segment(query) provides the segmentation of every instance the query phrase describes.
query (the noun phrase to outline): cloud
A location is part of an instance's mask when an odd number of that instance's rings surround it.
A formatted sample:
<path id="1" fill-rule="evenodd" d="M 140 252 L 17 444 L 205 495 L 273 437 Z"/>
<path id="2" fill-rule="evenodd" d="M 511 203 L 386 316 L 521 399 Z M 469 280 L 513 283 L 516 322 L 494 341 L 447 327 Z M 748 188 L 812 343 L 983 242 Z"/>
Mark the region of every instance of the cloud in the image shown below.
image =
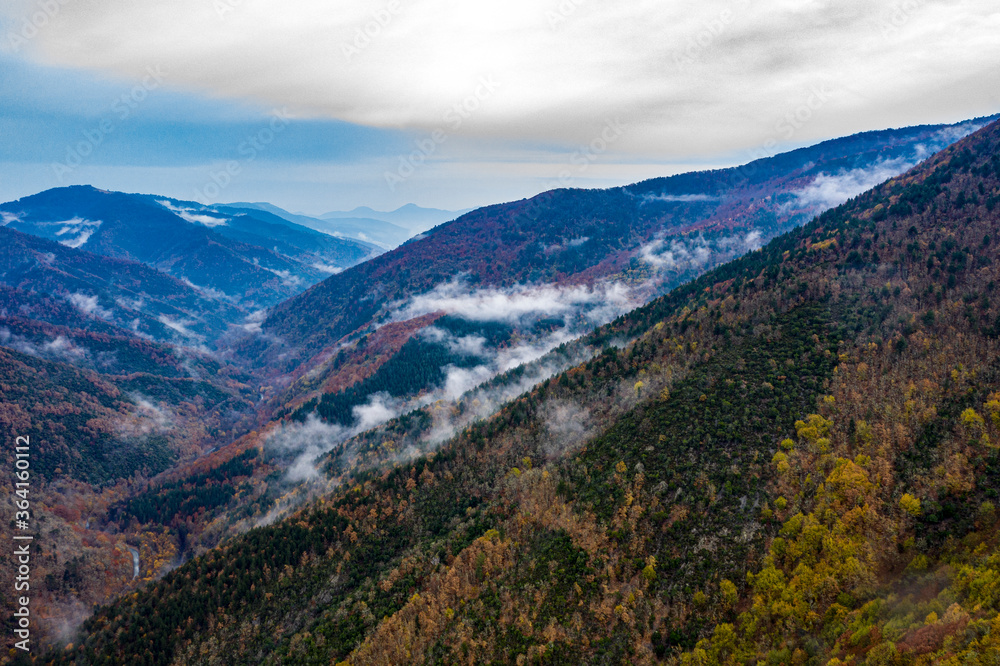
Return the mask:
<path id="1" fill-rule="evenodd" d="M 708 239 L 701 235 L 684 237 L 658 238 L 640 247 L 638 257 L 659 272 L 670 273 L 704 270 L 762 247 L 764 238 L 760 230 L 752 229 L 744 233 L 738 233 L 727 237 Z M 649 282 L 654 283 L 659 279 L 655 275 Z"/>
<path id="2" fill-rule="evenodd" d="M 67 300 L 80 311 L 88 315 L 100 318 L 109 321 L 113 320 L 113 313 L 99 305 L 99 300 L 97 296 L 93 296 L 81 293 L 74 293 L 67 296 Z"/>
<path id="3" fill-rule="evenodd" d="M 57 237 L 72 234 L 77 234 L 74 238 L 65 239 L 58 241 L 63 245 L 74 249 L 79 248 L 85 244 L 101 225 L 102 221 L 91 221 L 76 216 L 75 218 L 61 222 L 49 223 L 50 224 L 61 227 L 56 233 Z"/>
<path id="4" fill-rule="evenodd" d="M 558 457 L 569 451 L 578 449 L 594 435 L 595 431 L 589 410 L 573 402 L 561 400 L 547 402 L 542 412 L 541 418 L 549 436 L 544 449 L 549 456 Z"/>
<path id="5" fill-rule="evenodd" d="M 62 358 L 71 361 L 79 362 L 84 360 L 88 355 L 87 350 L 77 347 L 67 338 L 63 336 L 58 336 L 53 340 L 42 345 L 41 349 L 44 354 Z"/>
<path id="6" fill-rule="evenodd" d="M 680 202 L 684 203 L 693 202 L 702 202 L 717 201 L 721 198 L 715 196 L 700 194 L 670 195 L 663 194 L 659 195 L 654 195 L 648 194 L 643 196 L 643 203 L 660 202 Z"/>
<path id="7" fill-rule="evenodd" d="M 626 311 L 634 301 L 630 297 L 628 288 L 620 284 L 603 282 L 593 286 L 520 285 L 508 288 L 470 289 L 459 277 L 447 283 L 441 284 L 431 291 L 415 297 L 398 309 L 397 320 L 406 320 L 434 312 L 446 312 L 473 321 L 501 321 L 517 323 L 534 318 L 576 314 L 582 314 L 592 321 L 606 320 L 610 314 Z"/>
<path id="8" fill-rule="evenodd" d="M 205 214 L 210 211 L 196 212 L 196 209 L 176 207 L 170 201 L 164 200 L 157 200 L 157 203 L 166 208 L 188 222 L 202 225 L 208 227 L 226 226 L 231 220 L 227 217 L 216 214 L 215 215 Z"/>
<path id="9" fill-rule="evenodd" d="M 20 215 L 12 213 L 5 211 L 0 211 L 0 226 L 5 226 L 9 224 L 20 220 Z"/>
<path id="10" fill-rule="evenodd" d="M 316 459 L 347 439 L 350 431 L 340 426 L 327 424 L 318 419 L 315 415 L 310 415 L 304 423 L 283 424 L 268 435 L 265 441 L 267 446 L 280 452 L 293 456 L 293 460 L 287 469 L 286 479 L 291 482 L 308 481 L 319 477 L 320 473 L 315 464 Z"/>
<path id="11" fill-rule="evenodd" d="M 911 169 L 921 162 L 942 149 L 982 128 L 983 124 L 970 122 L 940 130 L 927 144 L 918 144 L 909 156 L 881 161 L 867 167 L 840 171 L 834 174 L 823 173 L 817 176 L 810 185 L 796 193 L 796 204 L 800 207 L 809 209 L 815 214 L 840 205 L 890 179 Z"/>
<path id="12" fill-rule="evenodd" d="M 209 287 L 201 286 L 194 283 L 186 277 L 182 278 L 182 282 L 189 287 L 196 290 L 209 297 L 216 300 L 221 300 L 229 302 L 236 300 L 229 296 L 222 291 Z"/>
<path id="13" fill-rule="evenodd" d="M 487 365 L 483 365 L 472 368 L 461 368 L 449 365 L 446 369 L 446 378 L 443 392 L 445 397 L 451 400 L 456 400 L 467 392 L 494 377 L 497 373 L 495 369 Z"/>
<path id="14" fill-rule="evenodd" d="M 428 341 L 445 345 L 453 353 L 465 356 L 483 356 L 487 354 L 486 345 L 486 339 L 478 335 L 471 335 L 458 337 L 443 329 L 436 326 L 430 326 L 420 331 L 419 335 Z"/>
<path id="15" fill-rule="evenodd" d="M 337 274 L 343 272 L 344 268 L 320 262 L 316 262 L 312 264 L 311 263 L 311 267 L 321 272 L 329 274 Z"/>
<path id="16" fill-rule="evenodd" d="M 287 270 L 272 269 L 261 265 L 255 260 L 255 264 L 279 277 L 285 286 L 293 287 L 297 287 L 303 284 L 304 280 Z"/>
<path id="17" fill-rule="evenodd" d="M 267 435 L 265 442 L 269 448 L 292 460 L 287 464 L 285 479 L 293 483 L 317 480 L 323 475 L 316 463 L 319 458 L 354 436 L 386 423 L 400 414 L 401 410 L 398 402 L 383 394 L 370 397 L 369 402 L 353 407 L 355 422 L 351 427 L 325 423 L 314 414 L 309 414 L 303 423 L 284 423 Z"/>
<path id="18" fill-rule="evenodd" d="M 190 321 L 180 321 L 166 315 L 161 315 L 156 318 L 160 323 L 183 336 L 192 340 L 202 341 L 204 338 L 187 327 L 196 322 Z"/>
<path id="19" fill-rule="evenodd" d="M 262 333 L 262 324 L 267 315 L 268 310 L 262 308 L 247 315 L 245 322 L 242 326 L 243 329 L 249 333 Z"/>
<path id="20" fill-rule="evenodd" d="M 157 404 L 151 399 L 141 394 L 133 393 L 128 396 L 135 404 L 135 408 L 118 422 L 117 429 L 120 436 L 127 437 L 143 437 L 153 434 L 165 434 L 171 432 L 176 426 L 176 416 L 168 409 Z"/>
<path id="21" fill-rule="evenodd" d="M 363 432 L 387 422 L 398 415 L 398 408 L 394 408 L 390 397 L 383 394 L 376 394 L 364 405 L 355 406 L 352 411 L 356 420 L 355 427 L 355 432 Z"/>
<path id="22" fill-rule="evenodd" d="M 142 310 L 145 306 L 145 300 L 141 297 L 133 299 L 122 297 L 115 297 L 115 303 L 120 307 L 127 310 L 136 310 L 134 311 Z"/>
<path id="23" fill-rule="evenodd" d="M 74 364 L 87 364 L 90 359 L 89 350 L 74 345 L 72 341 L 64 336 L 58 336 L 54 339 L 43 342 L 33 342 L 24 336 L 13 334 L 8 327 L 0 327 L 0 344 L 22 353 L 37 357 Z"/>
<path id="24" fill-rule="evenodd" d="M 840 205 L 852 198 L 904 172 L 919 163 L 921 158 L 900 158 L 883 161 L 869 167 L 842 171 L 835 174 L 820 174 L 810 185 L 796 193 L 796 205 L 817 213 Z"/>
<path id="25" fill-rule="evenodd" d="M 832 99 L 794 138 L 840 136 L 861 129 L 923 122 L 964 115 L 971 109 L 996 109 L 991 93 L 1000 82 L 994 63 L 1000 59 L 999 18 L 991 0 L 970 0 L 960 3 L 924 2 L 902 10 L 894 0 L 828 2 L 709 0 L 695 4 L 640 0 L 627 3 L 559 2 L 555 0 L 489 0 L 473 3 L 456 0 L 411 0 L 390 13 L 383 4 L 346 0 L 333 11 L 322 0 L 301 0 L 292 14 L 279 0 L 213 3 L 202 0 L 176 0 L 168 13 L 158 4 L 91 0 L 68 3 L 26 48 L 48 63 L 141 79 L 149 62 L 160 64 L 168 74 L 166 85 L 216 98 L 251 100 L 267 105 L 288 105 L 303 116 L 332 118 L 368 126 L 429 131 L 447 124 L 448 111 L 473 96 L 484 78 L 500 82 L 499 90 L 460 126 L 461 132 L 478 137 L 587 143 L 594 137 L 594 119 L 629 113 L 631 130 L 621 143 L 633 151 L 663 156 L 728 151 L 761 145 L 783 118 L 805 102 L 811 86 L 826 84 L 845 93 Z M 15 25 L 33 8 L 27 1 L 10 3 L 5 12 Z M 384 27 L 376 23 L 375 11 L 382 11 Z"/>

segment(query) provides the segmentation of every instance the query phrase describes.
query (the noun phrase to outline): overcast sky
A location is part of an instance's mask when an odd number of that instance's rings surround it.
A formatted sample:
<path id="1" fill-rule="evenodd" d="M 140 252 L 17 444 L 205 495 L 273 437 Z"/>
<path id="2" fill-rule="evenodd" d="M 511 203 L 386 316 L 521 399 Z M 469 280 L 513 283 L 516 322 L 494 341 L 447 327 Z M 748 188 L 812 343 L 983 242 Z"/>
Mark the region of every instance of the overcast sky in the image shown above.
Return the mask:
<path id="1" fill-rule="evenodd" d="M 0 13 L 0 200 L 74 182 L 202 200 L 265 200 L 310 214 L 365 205 L 387 210 L 409 202 L 454 210 L 518 198 L 560 185 L 607 186 L 698 168 L 741 163 L 770 152 L 870 129 L 961 120 L 1000 112 L 1000 8 L 990 0 L 697 0 L 340 0 L 3 0 Z"/>

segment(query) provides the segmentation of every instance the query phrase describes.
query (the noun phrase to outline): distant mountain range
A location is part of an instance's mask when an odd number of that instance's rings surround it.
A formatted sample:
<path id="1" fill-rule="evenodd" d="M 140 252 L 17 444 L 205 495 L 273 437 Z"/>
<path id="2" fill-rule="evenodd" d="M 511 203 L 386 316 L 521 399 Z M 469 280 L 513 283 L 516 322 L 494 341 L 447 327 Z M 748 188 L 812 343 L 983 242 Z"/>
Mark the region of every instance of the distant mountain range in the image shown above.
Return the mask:
<path id="1" fill-rule="evenodd" d="M 349 211 L 334 211 L 322 214 L 319 218 L 328 220 L 354 218 L 375 219 L 394 224 L 405 228 L 416 234 L 457 218 L 471 210 L 452 211 L 429 208 L 423 208 L 414 204 L 407 204 L 393 211 L 385 212 L 377 211 L 365 206 L 359 207 Z"/>
<path id="2" fill-rule="evenodd" d="M 455 219 L 466 211 L 452 211 L 422 208 L 411 203 L 392 212 L 380 212 L 367 207 L 360 207 L 348 212 L 336 211 L 313 217 L 298 213 L 292 213 L 271 204 L 262 202 L 254 203 L 239 202 L 216 207 L 217 209 L 236 210 L 254 210 L 265 211 L 288 221 L 341 238 L 351 238 L 375 244 L 387 249 L 392 249 L 419 233 L 442 223 Z"/>
<path id="3" fill-rule="evenodd" d="M 52 190 L 1 205 L 0 214 L 5 227 L 57 242 L 66 247 L 108 257 L 139 262 L 170 275 L 217 300 L 227 301 L 248 311 L 271 306 L 334 273 L 368 259 L 379 252 L 375 246 L 358 241 L 331 237 L 263 212 L 231 211 L 225 213 L 199 204 L 161 197 L 101 191 L 87 185 Z"/>

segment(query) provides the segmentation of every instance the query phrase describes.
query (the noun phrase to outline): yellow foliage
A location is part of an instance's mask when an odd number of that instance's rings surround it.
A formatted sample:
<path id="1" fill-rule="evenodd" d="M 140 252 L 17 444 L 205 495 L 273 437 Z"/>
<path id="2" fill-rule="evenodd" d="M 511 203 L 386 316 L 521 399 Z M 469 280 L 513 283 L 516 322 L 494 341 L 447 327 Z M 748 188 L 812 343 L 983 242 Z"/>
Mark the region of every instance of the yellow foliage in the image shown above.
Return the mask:
<path id="1" fill-rule="evenodd" d="M 859 440 L 865 444 L 871 444 L 874 440 L 874 434 L 870 425 L 866 421 L 860 420 L 856 424 L 856 433 Z"/>
<path id="2" fill-rule="evenodd" d="M 985 420 L 972 408 L 967 408 L 961 415 L 960 420 L 967 428 L 981 429 L 985 427 Z"/>
<path id="3" fill-rule="evenodd" d="M 734 606 L 738 600 L 738 591 L 734 583 L 724 578 L 720 583 L 720 592 L 724 601 L 727 606 Z"/>
<path id="4" fill-rule="evenodd" d="M 919 516 L 921 513 L 921 503 L 919 499 L 909 494 L 904 494 L 899 502 L 900 507 L 907 513 L 912 516 Z"/>
<path id="5" fill-rule="evenodd" d="M 828 435 L 833 422 L 824 418 L 820 415 L 816 414 L 811 414 L 804 420 L 796 421 L 795 426 L 799 438 L 811 443 L 814 443 L 821 437 Z"/>

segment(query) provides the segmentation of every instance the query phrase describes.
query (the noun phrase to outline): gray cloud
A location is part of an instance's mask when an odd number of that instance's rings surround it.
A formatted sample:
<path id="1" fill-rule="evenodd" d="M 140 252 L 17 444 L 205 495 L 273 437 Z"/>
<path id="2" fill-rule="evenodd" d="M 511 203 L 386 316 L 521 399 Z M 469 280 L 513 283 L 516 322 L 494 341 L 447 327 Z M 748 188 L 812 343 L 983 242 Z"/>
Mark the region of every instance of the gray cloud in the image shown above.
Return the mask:
<path id="1" fill-rule="evenodd" d="M 594 119 L 622 115 L 630 127 L 615 149 L 666 157 L 734 151 L 760 145 L 819 85 L 840 91 L 793 139 L 800 141 L 875 127 L 954 119 L 996 110 L 998 73 L 1000 15 L 991 1 L 896 0 L 797 1 L 708 0 L 698 3 L 664 3 L 658 0 L 637 0 L 627 3 L 583 3 L 559 21 L 559 2 L 530 0 L 463 2 L 456 0 L 410 0 L 382 26 L 373 24 L 379 6 L 357 0 L 343 2 L 333 11 L 328 3 L 312 0 L 297 2 L 294 13 L 276 0 L 224 3 L 178 0 L 167 10 L 155 3 L 125 3 L 109 0 L 76 0 L 66 5 L 26 48 L 44 62 L 141 78 L 150 62 L 163 65 L 170 86 L 221 97 L 293 106 L 299 115 L 335 118 L 370 126 L 428 131 L 449 124 L 450 113 L 474 95 L 484 76 L 504 83 L 496 94 L 468 114 L 457 133 L 480 137 L 586 143 L 594 137 Z M 29 12 L 31 2 L 9 2 L 5 12 L 12 25 Z M 343 53 L 358 39 L 366 45 L 350 59 Z"/>

